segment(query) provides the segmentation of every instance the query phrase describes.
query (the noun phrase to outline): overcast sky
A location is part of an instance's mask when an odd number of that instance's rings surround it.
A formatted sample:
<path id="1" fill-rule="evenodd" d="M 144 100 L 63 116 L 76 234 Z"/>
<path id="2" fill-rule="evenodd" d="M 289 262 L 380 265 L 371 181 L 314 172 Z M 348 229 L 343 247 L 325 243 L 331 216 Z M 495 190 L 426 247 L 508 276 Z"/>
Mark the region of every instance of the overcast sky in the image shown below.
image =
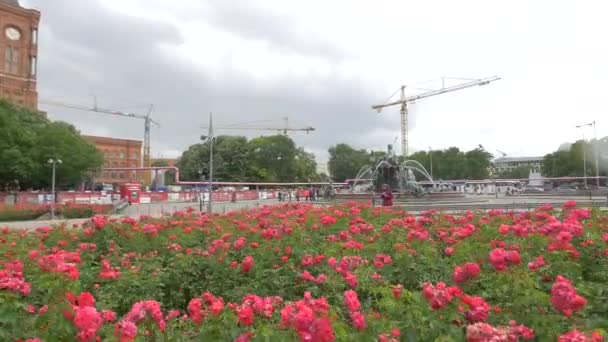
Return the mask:
<path id="1" fill-rule="evenodd" d="M 317 129 L 313 134 L 295 133 L 290 136 L 325 163 L 327 147 L 342 141 L 361 148 L 383 148 L 399 135 L 399 107 L 394 107 L 377 114 L 369 106 L 383 102 L 402 85 L 423 88 L 438 88 L 440 77 L 477 78 L 498 75 L 503 79 L 484 87 L 476 87 L 419 101 L 411 107 L 410 150 L 456 146 L 468 150 L 480 144 L 495 155 L 499 149 L 512 156 L 534 156 L 554 151 L 563 142 L 581 138 L 583 132 L 573 126 L 597 120 L 598 137 L 608 135 L 608 113 L 604 90 L 608 79 L 608 57 L 606 8 L 602 1 L 446 1 L 263 0 L 21 0 L 22 5 L 41 10 L 38 90 L 42 99 L 92 105 L 94 94 L 100 106 L 145 113 L 147 104 L 155 104 L 153 117 L 163 125 L 152 130 L 153 156 L 176 157 L 200 136 L 212 110 L 216 124 L 269 120 L 261 126 L 282 126 L 282 117 L 289 116 L 292 127 L 312 126 Z M 40 105 L 52 118 L 73 122 L 84 134 L 143 139 L 143 122 Z M 265 132 L 239 131 L 251 137 Z"/>

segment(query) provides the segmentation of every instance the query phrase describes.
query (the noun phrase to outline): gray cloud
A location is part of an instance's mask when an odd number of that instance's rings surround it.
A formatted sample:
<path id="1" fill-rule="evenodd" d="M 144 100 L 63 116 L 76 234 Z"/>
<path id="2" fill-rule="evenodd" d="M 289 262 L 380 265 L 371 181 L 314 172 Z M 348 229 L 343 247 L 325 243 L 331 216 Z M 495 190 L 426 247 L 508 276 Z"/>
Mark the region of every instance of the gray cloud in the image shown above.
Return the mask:
<path id="1" fill-rule="evenodd" d="M 208 20 L 213 25 L 247 39 L 259 39 L 271 43 L 274 48 L 284 52 L 318 56 L 334 59 L 341 59 L 345 57 L 345 52 L 325 41 L 320 37 L 311 36 L 310 32 L 296 26 L 292 18 L 282 13 L 277 13 L 257 6 L 254 2 L 246 0 L 212 0 L 205 2 L 211 13 Z"/>
<path id="2" fill-rule="evenodd" d="M 43 20 L 40 34 L 39 69 L 39 91 L 43 99 L 63 99 L 71 102 L 92 103 L 91 94 L 97 95 L 101 106 L 145 112 L 144 104 L 152 102 L 155 106 L 154 116 L 163 126 L 152 131 L 152 150 L 155 155 L 185 148 L 196 141 L 206 123 L 208 112 L 214 111 L 217 123 L 244 122 L 265 119 L 276 119 L 270 126 L 280 126 L 282 117 L 288 115 L 294 126 L 313 126 L 318 130 L 310 135 L 294 134 L 296 142 L 315 152 L 326 151 L 330 145 L 340 142 L 348 142 L 362 147 L 366 146 L 373 129 L 392 131 L 398 130 L 398 118 L 379 118 L 368 107 L 382 97 L 367 86 L 365 80 L 340 78 L 335 72 L 323 77 L 305 77 L 290 76 L 265 84 L 235 70 L 227 62 L 212 75 L 162 51 L 160 46 L 177 47 L 182 43 L 179 29 L 168 22 L 145 19 L 111 11 L 97 1 L 43 0 L 27 1 L 41 10 Z M 216 11 L 210 22 L 216 23 L 219 28 L 231 30 L 246 38 L 264 37 L 276 45 L 300 53 L 317 53 L 329 59 L 339 58 L 339 52 L 312 38 L 302 45 L 302 36 L 291 36 L 287 23 L 276 17 L 258 17 L 245 15 L 254 9 L 232 9 L 215 1 Z M 143 138 L 143 122 L 72 111 L 54 107 L 40 106 L 54 118 L 71 122 L 88 134 L 106 134 L 110 132 L 117 137 Z M 251 136 L 265 133 L 252 131 L 225 131 L 229 133 Z M 370 142 L 376 146 L 381 146 L 395 137 L 391 134 L 385 139 Z M 279 34 L 272 34 L 275 24 L 287 27 Z M 230 18 L 240 24 L 227 27 Z"/>

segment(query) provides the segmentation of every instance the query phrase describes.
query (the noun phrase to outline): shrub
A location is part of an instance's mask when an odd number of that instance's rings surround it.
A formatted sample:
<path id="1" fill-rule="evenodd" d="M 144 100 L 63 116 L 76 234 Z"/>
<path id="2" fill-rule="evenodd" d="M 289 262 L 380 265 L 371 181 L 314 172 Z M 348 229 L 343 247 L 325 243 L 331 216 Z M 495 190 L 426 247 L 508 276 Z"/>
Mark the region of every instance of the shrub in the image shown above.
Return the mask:
<path id="1" fill-rule="evenodd" d="M 327 208 L 318 208 L 303 204 L 288 204 L 209 217 L 181 211 L 168 218 L 113 219 L 96 217 L 81 227 L 43 227 L 32 233 L 3 230 L 0 237 L 0 341 L 39 338 L 46 341 L 120 341 L 187 340 L 230 341 L 480 341 L 497 340 L 600 341 L 608 324 L 608 215 L 583 209 L 567 209 L 560 213 L 547 208 L 525 213 L 499 212 L 453 215 L 434 212 L 413 216 L 397 210 L 350 203 Z"/>

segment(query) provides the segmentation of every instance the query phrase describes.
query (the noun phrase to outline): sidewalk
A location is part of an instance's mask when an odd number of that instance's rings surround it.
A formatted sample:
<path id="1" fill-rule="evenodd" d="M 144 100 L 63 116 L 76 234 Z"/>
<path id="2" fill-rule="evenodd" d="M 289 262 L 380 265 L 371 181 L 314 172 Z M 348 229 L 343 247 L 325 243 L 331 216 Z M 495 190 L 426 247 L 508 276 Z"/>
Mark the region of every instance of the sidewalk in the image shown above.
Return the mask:
<path id="1" fill-rule="evenodd" d="M 162 203 L 140 204 L 135 204 L 128 207 L 119 215 L 110 215 L 110 217 L 115 218 L 129 217 L 138 218 L 142 215 L 157 217 L 168 215 L 176 211 L 180 211 L 185 210 L 191 207 L 197 211 L 199 210 L 199 203 L 189 202 L 184 203 Z M 11 229 L 33 230 L 40 227 L 65 224 L 68 228 L 74 225 L 79 225 L 91 219 L 87 218 L 69 219 L 42 220 L 7 222 L 0 222 L 0 228 L 7 227 Z M 273 200 L 251 200 L 253 201 L 225 202 L 217 202 L 213 203 L 213 212 L 221 214 L 231 211 L 254 208 L 260 206 L 277 204 L 280 202 Z M 204 212 L 207 208 L 207 202 L 203 207 Z"/>

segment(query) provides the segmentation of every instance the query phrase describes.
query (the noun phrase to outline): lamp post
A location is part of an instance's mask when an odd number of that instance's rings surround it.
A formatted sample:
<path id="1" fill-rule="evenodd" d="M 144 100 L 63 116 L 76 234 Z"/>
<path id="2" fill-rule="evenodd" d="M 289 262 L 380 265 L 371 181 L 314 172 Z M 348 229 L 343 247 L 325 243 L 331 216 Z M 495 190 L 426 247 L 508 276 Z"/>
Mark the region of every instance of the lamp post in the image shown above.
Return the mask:
<path id="1" fill-rule="evenodd" d="M 594 137 L 595 157 L 595 167 L 596 185 L 598 189 L 598 191 L 600 186 L 599 169 L 599 148 L 597 136 L 596 125 L 595 119 L 592 123 L 593 124 L 594 132 Z"/>
<path id="2" fill-rule="evenodd" d="M 214 138 L 213 133 L 213 129 L 212 112 L 209 115 L 209 129 L 208 136 L 201 136 L 201 140 L 203 141 L 207 140 L 209 143 L 209 174 L 208 185 L 209 189 L 208 210 L 208 214 L 211 215 L 212 211 L 212 200 L 213 178 L 213 142 Z"/>
<path id="3" fill-rule="evenodd" d="M 199 210 L 202 214 L 203 208 L 203 197 L 202 184 L 204 180 L 204 176 L 202 167 L 199 167 L 198 171 L 201 183 L 201 187 L 199 187 L 198 196 L 199 194 Z"/>
<path id="4" fill-rule="evenodd" d="M 587 187 L 587 181 L 586 160 L 586 151 L 585 147 L 586 141 L 584 131 L 583 129 L 583 160 L 584 184 L 586 189 Z M 599 166 L 597 154 L 597 137 L 595 137 L 596 141 L 596 180 L 599 187 Z M 595 131 L 595 120 L 591 123 L 581 125 L 577 125 L 576 128 L 580 128 L 589 127 L 593 126 Z"/>
<path id="5" fill-rule="evenodd" d="M 57 164 L 62 164 L 62 161 L 59 159 L 48 159 L 48 164 L 52 165 L 52 181 L 51 188 L 52 186 L 51 193 L 51 220 L 55 220 L 55 190 L 56 172 L 56 168 Z"/>

